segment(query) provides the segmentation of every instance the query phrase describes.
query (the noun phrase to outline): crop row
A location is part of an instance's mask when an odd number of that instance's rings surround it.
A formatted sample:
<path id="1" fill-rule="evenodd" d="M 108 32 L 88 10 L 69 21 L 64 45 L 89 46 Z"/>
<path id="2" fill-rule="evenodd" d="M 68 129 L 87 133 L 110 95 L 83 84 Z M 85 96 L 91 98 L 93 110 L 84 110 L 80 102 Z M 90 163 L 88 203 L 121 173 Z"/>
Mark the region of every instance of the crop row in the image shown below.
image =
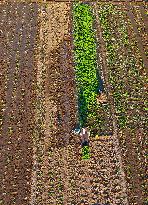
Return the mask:
<path id="1" fill-rule="evenodd" d="M 33 171 L 35 178 L 34 182 L 32 177 L 32 185 L 31 190 L 32 188 L 31 196 L 31 200 L 34 201 L 39 204 L 42 204 L 42 196 L 44 188 L 44 183 L 43 185 L 44 179 L 44 173 L 42 167 L 43 169 L 44 163 L 44 148 L 45 128 L 45 92 L 44 88 L 45 84 L 46 70 L 45 61 L 46 55 L 45 50 L 46 46 L 45 42 L 46 32 L 44 29 L 45 32 L 43 37 L 44 38 L 40 39 L 39 29 L 37 35 L 37 42 L 39 46 L 36 49 L 36 58 L 35 56 L 36 64 L 36 74 L 37 80 L 34 84 L 35 94 L 36 92 L 36 97 L 33 103 L 34 103 L 35 121 L 34 127 L 32 135 L 33 140 L 33 144 L 35 148 L 34 151 L 34 156 Z M 41 20 L 41 13 L 37 22 L 41 25 L 40 26 L 45 25 L 46 21 L 44 16 Z M 43 49 L 43 45 L 45 46 Z"/>
<path id="2" fill-rule="evenodd" d="M 108 104 L 102 105 L 101 103 L 97 104 L 97 97 L 100 92 L 104 92 L 103 83 L 98 70 L 97 64 L 96 42 L 94 28 L 94 16 L 91 8 L 89 4 L 77 3 L 73 5 L 73 9 L 74 39 L 74 51 L 75 67 L 77 86 L 78 98 L 79 120 L 81 127 L 87 126 L 91 129 L 91 135 L 103 133 L 110 128 L 110 123 L 108 122 L 110 118 L 110 111 L 109 113 L 110 108 Z"/>
<path id="3" fill-rule="evenodd" d="M 143 154 L 140 149 L 140 147 L 137 143 L 137 138 L 136 134 L 139 129 L 145 130 L 146 121 L 145 102 L 146 100 L 144 88 L 146 83 L 146 79 L 145 75 L 141 74 L 144 69 L 143 63 L 140 59 L 140 54 L 137 48 L 137 43 L 133 36 L 128 36 L 132 34 L 132 26 L 126 17 L 125 13 L 116 10 L 113 5 L 101 7 L 98 11 L 103 32 L 103 37 L 106 43 L 107 57 L 108 68 L 109 82 L 112 88 L 113 98 L 114 96 L 114 102 L 116 113 L 118 120 L 118 124 L 120 132 L 126 133 L 125 139 L 126 145 L 124 152 L 128 150 L 128 160 L 130 161 L 130 148 L 135 154 L 135 161 L 131 167 L 132 175 L 129 172 L 130 178 L 133 174 L 134 167 L 137 163 L 142 165 L 142 161 L 141 162 L 136 159 L 138 155 L 143 159 L 145 158 Z M 143 169 L 142 166 L 137 171 L 137 177 L 140 172 L 142 177 L 143 173 Z M 129 130 L 128 134 L 127 135 L 126 130 Z M 129 137 L 132 141 L 128 141 Z M 136 176 L 134 180 L 136 181 Z"/>
<path id="4" fill-rule="evenodd" d="M 113 6 L 107 6 L 109 7 L 104 7 L 104 9 L 100 10 L 99 14 L 101 25 L 103 29 L 103 36 L 105 40 L 106 44 L 107 51 L 108 57 L 108 64 L 110 69 L 109 74 L 109 78 L 111 86 L 112 84 L 113 91 L 114 101 L 115 99 L 116 112 L 118 116 L 118 120 L 119 126 L 121 129 L 126 127 L 127 121 L 128 121 L 128 117 L 126 114 L 127 108 L 127 104 L 123 102 L 125 102 L 129 101 L 130 96 L 133 100 L 139 100 L 139 99 L 131 95 L 135 95 L 136 92 L 140 92 L 142 88 L 142 83 L 140 82 L 144 80 L 142 78 L 139 74 L 139 71 L 136 65 L 135 57 L 131 54 L 124 59 L 123 60 L 122 53 L 120 57 L 119 54 L 121 46 L 121 45 L 125 47 L 125 49 L 128 45 L 128 52 L 131 53 L 129 43 L 127 30 L 124 22 L 122 21 L 118 32 L 120 33 L 121 37 L 121 42 L 117 42 L 114 38 L 113 36 L 113 32 L 110 27 L 110 23 L 108 19 L 109 15 L 114 12 L 115 13 Z M 132 87 L 128 89 L 126 88 L 127 84 L 125 78 L 126 77 L 128 82 L 129 81 L 130 83 L 130 78 L 133 79 L 133 76 L 136 80 L 136 87 L 134 82 L 128 86 Z M 127 71 L 128 72 L 128 76 L 125 75 L 127 75 Z M 126 69 L 129 67 L 129 70 Z M 132 92 L 129 91 L 131 90 Z"/>

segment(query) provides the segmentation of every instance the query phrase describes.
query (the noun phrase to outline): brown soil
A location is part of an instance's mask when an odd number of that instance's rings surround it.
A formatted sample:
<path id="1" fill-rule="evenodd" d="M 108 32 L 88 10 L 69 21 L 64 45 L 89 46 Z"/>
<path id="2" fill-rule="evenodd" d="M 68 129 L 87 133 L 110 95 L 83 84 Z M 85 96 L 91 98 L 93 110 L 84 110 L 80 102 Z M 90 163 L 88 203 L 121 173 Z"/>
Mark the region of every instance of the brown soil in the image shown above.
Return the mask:
<path id="1" fill-rule="evenodd" d="M 96 140 L 91 141 L 91 159 L 85 161 L 78 157 L 75 153 L 78 148 L 80 153 L 80 147 L 76 147 L 72 145 L 69 145 L 65 148 L 60 149 L 56 149 L 50 154 L 52 158 L 50 158 L 52 165 L 50 165 L 51 172 L 59 174 L 54 179 L 55 181 L 54 186 L 56 190 L 56 195 L 60 195 L 56 188 L 56 184 L 60 180 L 60 176 L 64 176 L 62 172 L 63 172 L 63 165 L 64 163 L 62 157 L 65 152 L 67 153 L 67 160 L 66 165 L 68 173 L 67 182 L 63 179 L 63 189 L 66 183 L 68 183 L 67 195 L 68 199 L 68 204 L 80 204 L 84 203 L 89 205 L 97 202 L 103 204 L 107 203 L 114 204 L 127 204 L 125 198 L 124 188 L 121 182 L 122 178 L 121 174 L 120 165 L 116 151 L 113 137 L 103 137 L 103 136 Z M 57 168 L 59 165 L 60 169 Z M 53 198 L 56 196 L 54 194 Z M 57 161 L 57 164 L 54 162 Z"/>
<path id="2" fill-rule="evenodd" d="M 82 160 L 80 137 L 72 135 L 71 131 L 75 126 L 78 120 L 74 65 L 72 51 L 73 47 L 72 42 L 72 4 L 63 2 L 61 3 L 51 2 L 48 4 L 5 3 L 1 5 L 3 11 L 0 15 L 1 31 L 0 36 L 2 40 L 1 64 L 2 72 L 0 78 L 2 106 L 2 134 L 0 140 L 1 147 L 0 156 L 1 160 L 0 171 L 1 178 L 0 203 L 11 205 L 24 205 L 28 204 L 32 205 L 61 204 L 65 205 L 72 204 L 89 204 L 97 203 L 119 205 L 127 205 L 133 203 L 140 205 L 144 195 L 143 190 L 140 186 L 145 183 L 145 177 L 144 173 L 145 165 L 145 145 L 146 137 L 144 134 L 144 123 L 141 128 L 136 128 L 136 137 L 131 136 L 130 130 L 119 132 L 117 125 L 116 114 L 112 95 L 112 89 L 109 83 L 108 76 L 108 69 L 106 58 L 105 44 L 102 37 L 102 31 L 98 21 L 96 25 L 98 29 L 98 43 L 100 43 L 101 59 L 103 74 L 107 88 L 107 100 L 111 105 L 114 132 L 113 136 L 99 136 L 97 140 L 94 138 L 90 140 L 91 159 L 87 160 Z M 118 54 L 126 55 L 126 49 L 122 47 Z M 123 171 L 131 173 L 126 173 L 126 181 Z M 128 109 L 128 114 L 132 115 Z M 128 165 L 131 169 L 127 170 Z M 131 175 L 131 179 L 127 178 Z"/>
<path id="3" fill-rule="evenodd" d="M 144 50 L 142 40 L 140 36 L 138 31 L 136 22 L 135 21 L 134 14 L 132 13 L 132 9 L 130 8 L 133 8 L 129 5 L 127 5 L 127 10 L 128 8 L 127 13 L 127 15 L 131 22 L 135 35 L 137 43 L 142 59 L 145 66 L 145 69 L 147 73 L 148 66 L 148 62 L 147 57 Z"/>
<path id="4" fill-rule="evenodd" d="M 32 140 L 31 136 L 33 124 L 33 107 L 32 105 L 34 97 L 33 82 L 35 81 L 34 56 L 34 50 L 36 33 L 37 23 L 36 21 L 37 17 L 37 5 L 26 5 L 26 9 L 24 4 L 8 4 L 4 4 L 2 8 L 6 10 L 6 19 L 2 22 L 5 17 L 1 18 L 1 23 L 5 24 L 5 29 L 2 30 L 4 39 L 3 43 L 6 42 L 6 49 L 4 46 L 2 51 L 7 53 L 5 60 L 7 72 L 7 77 L 4 83 L 6 83 L 8 87 L 5 87 L 5 109 L 3 113 L 1 145 L 4 148 L 1 150 L 2 160 L 1 166 L 2 178 L 2 204 L 28 204 L 30 192 L 30 181 L 32 169 Z M 30 14 L 33 9 L 32 16 Z M 23 12 L 25 7 L 25 13 Z"/>
<path id="5" fill-rule="evenodd" d="M 142 204 L 145 198 L 143 194 L 144 188 L 142 191 L 142 183 L 144 183 L 144 181 L 141 176 L 145 176 L 145 168 L 139 165 L 142 165 L 138 157 L 139 152 L 142 160 L 143 159 L 144 161 L 144 156 L 140 150 L 141 150 L 137 140 L 138 139 L 136 135 L 134 136 L 132 135 L 132 131 L 131 129 L 128 133 L 124 131 L 125 136 L 124 140 L 125 140 L 123 145 L 123 138 L 121 141 L 121 136 L 118 129 L 116 129 L 117 131 L 117 135 L 120 140 L 120 143 L 124 157 L 122 158 L 124 162 L 124 169 L 127 170 L 127 168 L 130 164 L 131 170 L 131 174 L 130 178 L 127 179 L 128 172 L 125 179 L 127 180 L 128 184 L 128 194 L 130 203 L 133 203 Z M 113 31 L 112 38 L 113 36 L 116 40 L 116 41 L 121 38 L 119 38 L 120 34 L 118 31 L 119 23 L 121 20 L 117 14 L 116 13 L 116 18 L 110 15 L 109 22 Z M 127 89 L 137 96 L 137 92 L 133 91 L 135 90 L 134 79 L 135 76 L 133 76 L 133 80 L 131 82 L 131 78 L 126 77 L 125 80 L 124 84 L 127 85 Z M 129 55 L 127 49 L 122 46 L 122 44 L 121 44 L 119 49 L 117 49 L 117 58 L 122 56 L 123 60 L 124 61 L 125 61 L 127 56 Z M 132 124 L 133 122 L 132 115 L 134 119 L 134 117 L 136 114 L 136 110 L 131 112 L 128 105 L 127 106 L 126 114 L 130 117 Z M 140 101 L 143 96 L 142 90 L 141 92 L 138 92 L 138 100 L 139 98 L 138 104 L 140 105 Z M 122 72 L 121 70 L 120 76 L 124 77 L 128 71 L 123 70 Z M 136 55 L 138 53 L 132 50 L 132 54 L 134 54 L 135 56 L 136 61 L 138 61 L 138 59 Z M 135 167 L 139 167 L 135 173 L 134 171 Z M 104 66 L 105 64 L 105 60 L 106 58 L 104 53 L 104 55 Z M 135 129 L 137 126 L 137 133 L 138 131 L 138 125 L 135 125 Z M 132 38 L 129 34 L 129 39 L 133 39 L 133 35 Z M 140 106 L 141 108 L 141 114 L 142 112 L 142 106 Z M 137 153 L 136 149 L 138 148 L 138 153 Z M 144 81 L 144 79 L 143 82 L 141 80 L 141 85 Z M 132 140 L 128 139 L 132 137 Z M 137 103 L 137 102 L 138 101 L 134 102 L 132 103 Z M 115 121 L 115 127 L 117 124 L 116 123 Z M 115 22 L 116 20 L 116 26 L 115 24 L 114 26 Z M 126 146 L 124 150 L 124 148 L 125 144 Z M 103 42 L 100 43 L 103 45 Z M 129 153 L 132 152 L 132 154 Z M 114 67 L 115 69 L 115 64 Z M 110 72 L 105 72 L 108 73 Z"/>
<path id="6" fill-rule="evenodd" d="M 37 160 L 37 167 L 42 171 L 42 175 L 38 177 L 36 172 L 32 176 L 32 197 L 31 202 L 35 201 L 39 204 L 49 204 L 49 201 L 54 204 L 58 203 L 58 199 L 59 191 L 56 187 L 59 181 L 55 182 L 55 192 L 58 195 L 53 197 L 49 195 L 52 183 L 50 182 L 51 178 L 48 174 L 51 165 L 49 161 L 49 151 L 59 149 L 60 147 L 64 147 L 71 143 L 75 143 L 71 131 L 74 127 L 77 120 L 76 112 L 77 114 L 75 96 L 74 73 L 72 65 L 72 57 L 70 33 L 70 5 L 67 3 L 51 3 L 47 6 L 43 5 L 40 9 L 40 29 L 38 38 L 38 42 L 37 71 L 37 82 L 39 87 L 38 96 L 38 102 L 43 109 L 36 109 L 36 118 L 38 118 L 37 124 L 46 124 L 38 133 L 38 140 L 34 138 L 34 146 L 42 147 L 42 151 L 36 151 L 35 158 L 40 158 L 41 160 Z M 66 161 L 66 153 L 64 153 L 62 159 L 63 166 L 61 176 L 65 180 L 64 190 L 65 188 L 63 203 L 67 205 L 67 180 Z M 42 129 L 43 135 L 39 138 L 39 133 Z M 37 191 L 41 194 L 33 194 L 33 190 Z M 52 164 L 58 163 L 56 157 Z M 37 189 L 33 189 L 35 185 Z"/>

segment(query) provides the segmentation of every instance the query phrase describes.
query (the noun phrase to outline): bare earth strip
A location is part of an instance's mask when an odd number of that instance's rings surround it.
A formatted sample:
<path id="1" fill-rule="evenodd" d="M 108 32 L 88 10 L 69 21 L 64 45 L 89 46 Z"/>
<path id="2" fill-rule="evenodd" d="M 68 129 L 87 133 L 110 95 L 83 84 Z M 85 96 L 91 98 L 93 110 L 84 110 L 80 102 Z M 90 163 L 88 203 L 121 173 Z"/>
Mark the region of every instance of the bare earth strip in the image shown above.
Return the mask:
<path id="1" fill-rule="evenodd" d="M 65 37 L 63 36 L 68 34 L 68 21 L 67 17 L 69 8 L 67 4 L 63 3 L 59 4 L 52 3 L 47 6 L 47 14 L 48 22 L 47 20 L 48 30 L 48 37 L 47 42 L 48 42 L 47 46 L 48 58 L 49 59 L 48 64 L 47 70 L 46 87 L 46 133 L 45 142 L 46 150 L 51 148 L 52 144 L 55 150 L 54 141 L 56 146 L 60 146 L 58 139 L 59 138 L 63 139 L 63 137 L 65 137 L 63 132 L 58 134 L 57 131 L 58 127 L 58 123 L 53 121 L 57 120 L 57 110 L 60 105 L 61 107 L 62 103 L 59 101 L 59 105 L 57 103 L 58 97 L 61 93 L 61 92 L 57 90 L 63 82 L 57 80 L 61 78 L 60 77 L 59 75 L 63 75 L 59 72 L 62 66 L 63 62 L 61 62 L 61 66 L 58 61 L 61 54 L 60 45 L 64 38 Z M 58 202 L 58 187 L 57 189 L 56 185 L 58 182 L 58 176 L 56 176 L 55 181 L 54 187 L 55 192 L 54 201 L 53 201 L 46 195 L 46 199 L 49 198 L 50 202 L 50 203 L 57 204 Z M 67 200 L 64 196 L 64 204 L 67 204 Z M 50 108 L 52 107 L 51 111 L 47 111 L 50 103 Z M 58 156 L 54 156 L 57 158 L 54 158 L 55 162 L 57 161 Z M 47 163 L 48 161 L 48 154 L 46 158 L 45 159 Z M 50 192 L 50 188 L 45 191 L 47 192 L 45 193 Z M 49 180 L 48 180 L 44 183 L 46 183 L 50 184 Z M 47 168 L 49 169 L 50 165 L 48 164 Z M 55 172 L 57 171 L 52 169 L 54 173 Z M 52 119 L 53 123 L 51 125 L 51 121 Z M 50 138 L 50 144 L 49 141 L 49 136 Z M 53 151 L 56 153 L 56 150 Z M 51 102 L 53 102 L 52 106 Z M 66 191 L 62 194 L 66 193 Z M 61 136 L 59 135 L 62 134 Z M 67 179 L 66 177 L 65 180 Z"/>
<path id="2" fill-rule="evenodd" d="M 44 171 L 42 169 L 43 165 L 43 159 L 44 153 L 43 155 L 44 146 L 44 142 L 45 132 L 44 134 L 45 128 L 45 116 L 44 118 L 45 112 L 45 107 L 44 109 L 45 103 L 44 85 L 45 83 L 45 71 L 46 71 L 44 63 L 45 63 L 45 48 L 43 47 L 45 43 L 45 38 L 43 35 L 43 26 L 44 22 L 42 10 L 42 7 L 39 7 L 38 14 L 38 29 L 37 42 L 38 44 L 36 48 L 36 73 L 37 81 L 35 85 L 36 91 L 35 112 L 35 125 L 33 135 L 33 142 L 34 146 L 33 151 L 33 158 L 32 177 L 31 194 L 30 201 L 30 205 L 38 205 L 36 204 L 44 205 L 42 195 L 44 193 L 43 176 L 42 172 Z"/>
<path id="3" fill-rule="evenodd" d="M 36 110 L 36 126 L 41 119 L 42 123 L 42 130 L 43 136 L 39 138 L 39 130 L 34 137 L 34 146 L 39 147 L 42 153 L 35 148 L 34 159 L 34 166 L 32 176 L 32 191 L 31 204 L 57 204 L 61 199 L 63 204 L 67 204 L 68 196 L 67 192 L 68 188 L 67 176 L 67 172 L 66 168 L 67 164 L 67 152 L 63 147 L 62 152 L 56 152 L 57 148 L 66 146 L 69 142 L 71 129 L 72 129 L 76 120 L 76 108 L 75 110 L 74 91 L 73 80 L 74 76 L 70 57 L 71 55 L 69 32 L 70 32 L 69 25 L 70 24 L 69 17 L 70 6 L 66 3 L 52 3 L 40 7 L 40 23 L 39 40 L 37 62 L 37 82 L 38 86 L 37 97 L 39 106 Z M 65 190 L 60 195 L 60 188 L 58 188 L 61 178 Z M 60 166 L 62 171 L 58 172 L 57 165 Z M 58 163 L 58 156 L 61 156 L 61 161 Z M 39 177 L 36 171 L 37 169 L 41 174 Z M 37 158 L 41 158 L 40 162 Z M 56 154 L 53 156 L 52 152 Z M 62 196 L 63 199 L 58 198 Z"/>

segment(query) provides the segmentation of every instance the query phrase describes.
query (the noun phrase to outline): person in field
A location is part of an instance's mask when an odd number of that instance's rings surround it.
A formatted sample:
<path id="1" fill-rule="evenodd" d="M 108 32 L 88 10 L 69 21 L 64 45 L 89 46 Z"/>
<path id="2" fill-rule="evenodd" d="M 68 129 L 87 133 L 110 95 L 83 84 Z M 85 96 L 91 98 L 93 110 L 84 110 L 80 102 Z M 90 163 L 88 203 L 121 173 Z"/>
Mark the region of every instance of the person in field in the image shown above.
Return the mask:
<path id="1" fill-rule="evenodd" d="M 86 127 L 87 128 L 82 128 L 80 134 L 82 145 L 82 147 L 87 146 L 89 146 L 89 140 L 90 132 L 88 128 Z"/>
<path id="2" fill-rule="evenodd" d="M 78 127 L 73 130 L 72 131 L 73 134 L 78 135 L 81 137 L 81 141 L 82 147 L 87 146 L 89 146 L 89 140 L 90 132 L 88 128 L 87 127 L 80 129 L 82 128 Z"/>

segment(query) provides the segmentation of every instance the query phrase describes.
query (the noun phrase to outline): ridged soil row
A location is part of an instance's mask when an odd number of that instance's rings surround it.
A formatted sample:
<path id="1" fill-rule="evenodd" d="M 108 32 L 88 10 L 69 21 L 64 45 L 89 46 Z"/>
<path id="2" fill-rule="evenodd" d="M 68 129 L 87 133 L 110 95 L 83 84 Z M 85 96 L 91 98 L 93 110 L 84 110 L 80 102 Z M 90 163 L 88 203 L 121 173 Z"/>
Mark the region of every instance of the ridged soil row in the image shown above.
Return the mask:
<path id="1" fill-rule="evenodd" d="M 146 157 L 145 153 L 146 149 L 145 144 L 146 146 L 146 111 L 144 110 L 146 106 L 145 104 L 146 96 L 145 90 L 146 88 L 146 69 L 145 64 L 143 64 L 141 60 L 142 58 L 142 54 L 139 49 L 137 43 L 137 39 L 134 32 L 133 25 L 131 25 L 130 20 L 131 19 L 127 20 L 126 13 L 122 13 L 120 17 L 118 18 L 118 22 L 122 22 L 125 26 L 128 32 L 128 36 L 129 46 L 125 47 L 123 51 L 125 58 L 129 59 L 133 56 L 135 63 L 134 67 L 137 69 L 137 73 L 132 73 L 133 66 L 127 71 L 128 75 L 127 80 L 127 87 L 130 92 L 130 96 L 126 100 L 127 105 L 127 109 L 128 121 L 127 126 L 130 128 L 123 131 L 123 136 L 121 133 L 121 139 L 125 138 L 126 148 L 129 155 L 129 159 L 131 162 L 131 168 L 128 161 L 127 165 L 128 169 L 127 173 L 131 176 L 128 178 L 132 178 L 132 173 L 135 180 L 133 183 L 137 191 L 135 199 L 138 203 L 138 204 L 144 202 L 146 195 L 146 177 L 145 175 L 146 171 L 145 160 L 146 162 Z M 141 31 L 139 31 L 139 36 L 141 36 Z M 133 167 L 138 167 L 135 173 L 135 168 Z M 123 149 L 125 154 L 125 146 Z M 121 39 L 124 34 L 122 33 Z M 137 113 L 140 115 L 137 117 Z M 139 186 L 138 188 L 138 184 L 142 184 Z M 137 18 L 134 19 L 137 21 Z M 138 27 L 138 23 L 136 26 Z"/>
<path id="2" fill-rule="evenodd" d="M 121 124 L 115 124 L 118 126 L 117 133 L 120 143 L 124 157 L 124 167 L 126 171 L 129 164 L 132 168 L 133 178 L 131 174 L 130 180 L 126 178 L 128 182 L 128 193 L 130 200 L 135 202 L 142 203 L 143 199 L 141 186 L 139 186 L 139 183 L 143 182 L 141 177 L 139 177 L 140 172 L 144 174 L 144 168 L 143 171 L 139 169 L 135 173 L 133 168 L 138 166 L 142 162 L 138 160 L 137 145 L 139 150 L 141 149 L 137 140 L 136 134 L 139 129 L 139 123 L 143 131 L 145 128 L 144 115 L 141 113 L 144 108 L 143 104 L 141 104 L 141 98 L 145 98 L 144 89 L 145 75 L 139 75 L 138 69 L 143 69 L 141 64 L 137 56 L 138 52 L 131 42 L 134 38 L 129 39 L 127 31 L 128 26 L 126 21 L 127 19 L 125 13 L 119 11 L 119 5 L 113 9 L 113 6 L 110 5 L 111 14 L 107 8 L 109 8 L 108 4 L 103 6 L 100 11 L 105 17 L 105 19 L 102 18 L 102 26 L 104 30 L 102 29 L 105 41 L 106 41 L 107 52 L 108 72 L 109 79 L 111 87 L 111 93 L 115 93 L 118 94 L 118 99 L 114 94 L 115 107 L 116 111 L 116 115 L 120 115 L 117 113 L 124 113 L 124 116 L 127 118 L 126 123 L 122 128 Z M 122 131 L 125 135 L 123 136 L 125 137 L 124 141 L 120 134 Z M 140 114 L 140 119 L 136 118 L 137 114 L 137 110 Z M 126 142 L 126 148 L 123 144 L 123 141 Z M 126 133 L 127 127 L 131 128 Z M 134 184 L 133 188 L 131 189 L 132 184 Z M 105 11 L 108 12 L 107 17 Z M 139 89 L 136 91 L 137 85 Z M 144 156 L 141 152 L 141 157 Z M 131 103 L 133 103 L 133 107 L 132 108 Z M 134 105 L 136 109 L 133 110 Z M 134 153 L 132 156 L 130 152 Z M 136 106 L 138 101 L 138 107 Z M 135 197 L 136 194 L 139 197 Z M 104 9 L 104 14 L 102 13 Z M 120 111 L 121 107 L 123 109 Z M 126 174 L 127 177 L 127 171 Z"/>
<path id="3" fill-rule="evenodd" d="M 37 45 L 35 54 L 36 54 L 35 58 L 36 70 L 36 82 L 35 86 L 36 92 L 36 98 L 34 102 L 35 110 L 35 123 L 33 133 L 33 156 L 32 177 L 32 182 L 31 191 L 30 204 L 32 205 L 41 204 L 39 205 L 44 204 L 43 198 L 42 196 L 44 193 L 43 169 L 44 163 L 43 164 L 44 156 L 44 149 L 45 127 L 45 87 L 46 65 L 46 44 L 47 28 L 44 26 L 46 25 L 45 20 L 45 16 L 44 12 L 43 7 L 40 6 L 38 9 L 38 24 L 37 41 Z"/>
<path id="4" fill-rule="evenodd" d="M 115 140 L 114 139 L 115 136 L 103 136 L 99 138 L 98 139 L 91 142 L 91 152 L 92 158 L 88 168 L 89 168 L 90 172 L 90 176 L 92 176 L 92 183 L 91 188 L 93 197 L 91 203 L 96 203 L 96 202 L 104 204 L 121 204 L 125 205 L 128 204 L 124 185 L 122 182 L 123 179 L 121 166 L 119 158 L 120 157 L 118 151 L 119 147 L 117 145 Z"/>
<path id="5" fill-rule="evenodd" d="M 33 83 L 35 80 L 35 76 L 34 72 L 35 70 L 33 62 L 34 62 L 34 53 L 37 23 L 37 5 L 27 4 L 4 3 L 3 7 L 6 12 L 8 26 L 3 30 L 5 37 L 7 58 L 6 61 L 8 67 L 6 88 L 5 93 L 5 101 L 6 99 L 5 109 L 3 114 L 2 133 L 1 141 L 3 145 L 2 154 L 3 163 L 2 174 L 2 180 L 3 184 L 2 189 L 2 204 L 25 204 L 29 202 L 30 192 L 30 184 L 32 160 L 32 147 L 33 147 L 31 135 L 32 135 L 33 123 L 34 119 L 33 106 L 34 94 Z"/>

